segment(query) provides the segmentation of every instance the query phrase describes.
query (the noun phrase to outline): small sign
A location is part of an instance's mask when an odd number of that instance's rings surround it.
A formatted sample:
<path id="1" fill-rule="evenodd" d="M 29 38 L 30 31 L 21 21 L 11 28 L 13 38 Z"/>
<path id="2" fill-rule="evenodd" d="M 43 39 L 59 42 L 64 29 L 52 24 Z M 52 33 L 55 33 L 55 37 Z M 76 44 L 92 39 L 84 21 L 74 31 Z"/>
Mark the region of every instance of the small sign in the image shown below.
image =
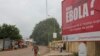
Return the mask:
<path id="1" fill-rule="evenodd" d="M 57 33 L 53 33 L 53 38 L 57 38 Z"/>
<path id="2" fill-rule="evenodd" d="M 67 41 L 91 41 L 95 40 L 96 41 L 100 41 L 100 31 L 96 31 L 98 32 L 93 32 L 83 33 L 75 34 L 67 35 L 63 35 L 63 39 Z M 65 39 L 66 38 L 68 39 Z"/>

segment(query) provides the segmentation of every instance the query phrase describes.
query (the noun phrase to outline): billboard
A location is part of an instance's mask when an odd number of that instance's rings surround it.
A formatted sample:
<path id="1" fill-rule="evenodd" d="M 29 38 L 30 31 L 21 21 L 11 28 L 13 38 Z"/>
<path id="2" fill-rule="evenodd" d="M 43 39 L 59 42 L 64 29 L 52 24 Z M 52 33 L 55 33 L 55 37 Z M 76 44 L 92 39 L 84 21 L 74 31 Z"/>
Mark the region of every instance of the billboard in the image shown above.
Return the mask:
<path id="1" fill-rule="evenodd" d="M 85 35 L 82 33 L 86 33 L 84 34 L 88 33 L 88 34 L 92 32 L 96 32 L 100 31 L 100 10 L 99 3 L 100 5 L 100 0 L 64 0 L 62 3 L 62 35 L 65 35 L 63 36 L 68 35 L 78 34 L 79 35 L 80 34 Z"/>
<path id="2" fill-rule="evenodd" d="M 68 34 L 66 35 L 71 34 L 82 33 L 87 32 L 100 31 L 100 26 L 99 28 L 100 24 L 100 7 L 99 6 L 100 0 L 64 0 L 62 4 L 62 23 L 63 21 L 62 25 L 63 29 L 63 33 L 64 35 Z"/>

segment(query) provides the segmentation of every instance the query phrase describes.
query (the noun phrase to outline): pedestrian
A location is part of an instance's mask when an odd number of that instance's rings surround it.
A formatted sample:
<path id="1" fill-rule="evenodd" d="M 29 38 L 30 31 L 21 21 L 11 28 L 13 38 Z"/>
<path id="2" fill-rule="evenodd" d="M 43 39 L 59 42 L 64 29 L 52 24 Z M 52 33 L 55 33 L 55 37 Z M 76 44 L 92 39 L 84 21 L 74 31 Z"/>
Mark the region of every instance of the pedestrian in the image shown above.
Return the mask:
<path id="1" fill-rule="evenodd" d="M 63 47 L 61 47 L 60 50 L 61 53 L 63 51 Z"/>
<path id="2" fill-rule="evenodd" d="M 39 48 L 36 44 L 34 46 L 33 44 L 33 49 L 32 49 L 34 52 L 34 56 L 38 56 Z"/>
<path id="3" fill-rule="evenodd" d="M 60 52 L 64 51 L 63 50 L 63 46 L 61 44 L 60 46 Z"/>
<path id="4" fill-rule="evenodd" d="M 18 49 L 18 43 L 16 41 L 15 48 L 16 49 Z"/>

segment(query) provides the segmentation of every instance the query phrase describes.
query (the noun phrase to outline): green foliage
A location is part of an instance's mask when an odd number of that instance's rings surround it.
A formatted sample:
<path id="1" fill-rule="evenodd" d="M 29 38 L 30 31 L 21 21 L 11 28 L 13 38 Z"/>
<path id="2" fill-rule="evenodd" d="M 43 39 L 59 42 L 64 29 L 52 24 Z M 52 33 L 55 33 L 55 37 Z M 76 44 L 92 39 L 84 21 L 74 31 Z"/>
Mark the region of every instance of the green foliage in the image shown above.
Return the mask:
<path id="1" fill-rule="evenodd" d="M 43 45 L 41 44 L 46 45 L 48 44 L 48 40 L 49 42 L 53 40 L 53 32 L 56 32 L 57 34 L 58 35 L 56 40 L 60 40 L 61 38 L 61 36 L 59 32 L 60 32 L 59 24 L 57 22 L 55 18 L 49 18 L 47 19 L 43 21 L 42 21 L 36 25 L 31 36 L 30 37 L 34 39 L 37 43 L 38 44 Z"/>
<path id="2" fill-rule="evenodd" d="M 15 40 L 22 39 L 22 37 L 19 32 L 19 30 L 15 25 L 11 25 L 3 24 L 0 28 L 0 39 L 7 38 L 11 38 L 9 39 Z"/>

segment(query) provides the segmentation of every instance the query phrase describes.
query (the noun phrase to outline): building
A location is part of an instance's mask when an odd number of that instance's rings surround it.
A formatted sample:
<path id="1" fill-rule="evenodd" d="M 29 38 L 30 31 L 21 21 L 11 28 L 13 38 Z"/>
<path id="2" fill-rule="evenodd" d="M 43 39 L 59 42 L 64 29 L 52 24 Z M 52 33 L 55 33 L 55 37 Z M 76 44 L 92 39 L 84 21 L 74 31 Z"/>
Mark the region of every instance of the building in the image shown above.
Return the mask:
<path id="1" fill-rule="evenodd" d="M 75 53 L 75 52 L 78 53 L 79 56 L 100 56 L 100 26 L 99 28 L 100 22 L 100 10 L 99 3 L 100 5 L 100 0 L 63 0 L 62 3 L 62 29 L 63 41 L 66 41 L 67 51 Z"/>
<path id="2" fill-rule="evenodd" d="M 33 40 L 34 39 L 26 38 L 24 41 L 24 43 L 28 46 L 32 46 Z"/>

